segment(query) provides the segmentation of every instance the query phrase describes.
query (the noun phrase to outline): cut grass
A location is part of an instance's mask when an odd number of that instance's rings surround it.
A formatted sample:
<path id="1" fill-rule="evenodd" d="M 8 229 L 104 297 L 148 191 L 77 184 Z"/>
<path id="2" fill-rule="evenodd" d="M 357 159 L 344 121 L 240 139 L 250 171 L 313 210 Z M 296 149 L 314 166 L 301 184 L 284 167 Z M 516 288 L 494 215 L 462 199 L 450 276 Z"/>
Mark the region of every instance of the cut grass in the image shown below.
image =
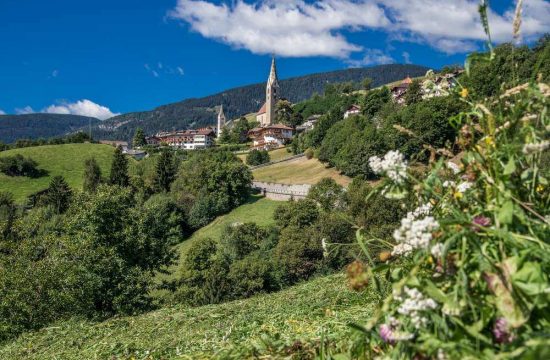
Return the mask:
<path id="1" fill-rule="evenodd" d="M 305 157 L 300 158 L 260 168 L 253 171 L 254 180 L 267 182 L 287 184 L 315 184 L 323 178 L 327 177 L 332 178 L 341 185 L 346 186 L 351 182 L 351 179 L 342 175 L 334 168 L 328 168 L 318 160 L 314 158 L 309 160 Z"/>
<path id="2" fill-rule="evenodd" d="M 260 295 L 247 299 L 222 304 L 191 308 L 180 305 L 132 317 L 115 318 L 99 323 L 80 320 L 69 320 L 39 331 L 22 335 L 16 341 L 0 345 L 0 359 L 7 359 L 192 359 L 228 358 L 232 359 L 253 358 L 277 358 L 293 355 L 297 358 L 310 358 L 314 349 L 323 338 L 339 351 L 346 351 L 352 332 L 348 324 L 354 322 L 364 323 L 372 313 L 377 300 L 374 291 L 359 293 L 348 291 L 343 275 L 333 275 L 312 280 L 273 294 Z"/>
<path id="3" fill-rule="evenodd" d="M 286 148 L 280 148 L 273 150 L 269 151 L 270 159 L 270 161 L 278 161 L 293 156 L 293 154 L 288 152 Z M 246 162 L 246 158 L 247 154 L 243 154 L 238 154 L 237 157 L 243 161 L 245 164 Z"/>
<path id="4" fill-rule="evenodd" d="M 109 175 L 111 161 L 114 150 L 112 146 L 106 145 L 85 143 L 83 144 L 73 144 L 51 145 L 16 149 L 0 152 L 0 157 L 9 156 L 20 154 L 26 157 L 30 157 L 38 163 L 38 168 L 48 171 L 47 175 L 39 178 L 33 179 L 26 177 L 10 177 L 0 173 L 0 191 L 5 191 L 12 192 L 17 203 L 24 203 L 27 197 L 32 194 L 47 188 L 52 177 L 59 175 L 63 176 L 71 188 L 77 190 L 81 190 L 83 182 L 84 164 L 85 160 L 89 158 L 94 157 L 101 169 L 104 177 Z"/>

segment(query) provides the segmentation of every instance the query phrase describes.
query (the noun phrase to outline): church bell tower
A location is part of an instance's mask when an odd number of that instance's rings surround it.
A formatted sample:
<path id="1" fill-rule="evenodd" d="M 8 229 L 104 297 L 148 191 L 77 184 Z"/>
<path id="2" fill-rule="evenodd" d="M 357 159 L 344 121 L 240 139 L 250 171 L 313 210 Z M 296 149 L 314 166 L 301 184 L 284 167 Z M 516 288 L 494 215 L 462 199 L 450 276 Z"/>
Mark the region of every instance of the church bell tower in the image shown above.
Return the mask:
<path id="1" fill-rule="evenodd" d="M 219 137 L 221 134 L 223 127 L 225 127 L 226 119 L 225 115 L 223 111 L 223 105 L 221 105 L 220 108 L 217 119 L 217 136 Z"/>
<path id="2" fill-rule="evenodd" d="M 272 57 L 272 61 L 270 73 L 267 83 L 266 90 L 266 123 L 261 125 L 263 126 L 270 125 L 274 124 L 276 117 L 275 113 L 277 102 L 279 98 L 279 93 L 280 89 L 278 81 L 275 59 L 276 58 Z"/>

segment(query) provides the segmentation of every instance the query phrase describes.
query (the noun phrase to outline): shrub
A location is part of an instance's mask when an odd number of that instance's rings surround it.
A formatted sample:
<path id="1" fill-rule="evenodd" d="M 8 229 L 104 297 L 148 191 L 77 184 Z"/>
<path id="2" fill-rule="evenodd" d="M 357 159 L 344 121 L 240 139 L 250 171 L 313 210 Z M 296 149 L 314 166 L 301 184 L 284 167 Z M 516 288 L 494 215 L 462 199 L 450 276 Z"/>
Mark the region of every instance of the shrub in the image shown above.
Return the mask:
<path id="1" fill-rule="evenodd" d="M 220 244 L 221 250 L 227 257 L 233 261 L 242 259 L 253 251 L 259 250 L 262 243 L 268 236 L 268 232 L 254 223 L 246 223 L 244 224 L 235 224 L 227 226 L 222 233 L 220 240 Z"/>
<path id="2" fill-rule="evenodd" d="M 25 176 L 33 178 L 41 176 L 44 174 L 44 171 L 39 170 L 37 167 L 38 164 L 31 158 L 25 157 L 20 154 L 15 155 L 11 156 L 0 157 L 0 171 L 8 176 Z"/>
<path id="3" fill-rule="evenodd" d="M 322 265 L 323 255 L 322 245 L 317 236 L 316 237 L 310 228 L 305 229 L 292 225 L 282 230 L 278 244 L 274 250 L 274 255 L 277 262 L 282 269 L 284 282 L 287 284 L 292 284 L 301 280 L 305 280 L 312 276 Z"/>
<path id="4" fill-rule="evenodd" d="M 324 211 L 329 211 L 342 205 L 341 201 L 344 193 L 344 189 L 341 185 L 337 184 L 335 180 L 331 178 L 323 178 L 316 184 L 312 186 L 306 198 L 316 201 Z"/>
<path id="5" fill-rule="evenodd" d="M 231 265 L 228 277 L 232 289 L 231 292 L 233 298 L 246 298 L 261 292 L 270 292 L 280 289 L 279 281 L 275 269 L 275 265 L 270 257 L 264 257 L 257 253 L 255 253 L 233 263 Z"/>
<path id="6" fill-rule="evenodd" d="M 319 213 L 317 204 L 312 199 L 302 199 L 304 200 L 290 201 L 280 205 L 276 209 L 274 213 L 274 219 L 280 228 L 285 228 L 291 226 L 302 228 L 302 227 L 306 227 L 314 223 L 318 219 Z"/>
<path id="7" fill-rule="evenodd" d="M 314 153 L 313 149 L 309 148 L 304 152 L 306 158 L 309 160 L 313 158 L 314 154 Z"/>
<path id="8" fill-rule="evenodd" d="M 270 157 L 268 152 L 265 150 L 260 150 L 252 149 L 248 154 L 246 158 L 246 162 L 248 165 L 255 166 L 267 163 L 270 161 Z"/>

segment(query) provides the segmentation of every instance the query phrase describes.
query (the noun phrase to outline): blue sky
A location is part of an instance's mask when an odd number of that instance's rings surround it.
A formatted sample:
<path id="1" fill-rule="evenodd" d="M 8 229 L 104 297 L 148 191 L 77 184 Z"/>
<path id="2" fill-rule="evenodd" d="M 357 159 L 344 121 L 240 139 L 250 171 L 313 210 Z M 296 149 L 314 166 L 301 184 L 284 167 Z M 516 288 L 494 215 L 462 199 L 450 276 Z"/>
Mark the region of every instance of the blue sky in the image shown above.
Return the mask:
<path id="1" fill-rule="evenodd" d="M 319 1 L 277 0 L 253 1 L 172 0 L 0 0 L 0 113 L 51 112 L 84 114 L 107 118 L 112 114 L 151 109 L 157 106 L 191 97 L 199 97 L 237 86 L 264 81 L 268 75 L 270 53 L 277 55 L 280 78 L 285 78 L 311 73 L 393 62 L 410 62 L 436 68 L 444 65 L 463 62 L 466 51 L 482 48 L 483 34 L 476 15 L 477 0 L 323 0 Z M 522 41 L 529 42 L 542 33 L 550 31 L 550 3 L 543 0 L 524 0 Z M 495 40 L 499 42 L 510 40 L 515 1 L 495 1 L 491 8 L 491 22 Z"/>

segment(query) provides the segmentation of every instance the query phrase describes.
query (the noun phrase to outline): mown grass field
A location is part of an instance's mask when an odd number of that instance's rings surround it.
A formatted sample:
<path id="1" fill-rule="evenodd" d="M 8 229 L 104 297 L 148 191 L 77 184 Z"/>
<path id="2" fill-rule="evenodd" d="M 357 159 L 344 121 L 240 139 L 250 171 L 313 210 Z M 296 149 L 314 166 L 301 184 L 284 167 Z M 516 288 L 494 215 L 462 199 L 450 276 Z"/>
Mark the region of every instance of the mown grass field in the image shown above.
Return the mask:
<path id="1" fill-rule="evenodd" d="M 52 177 L 61 174 L 72 188 L 80 190 L 82 188 L 84 168 L 84 161 L 89 158 L 94 157 L 98 163 L 105 178 L 109 175 L 111 161 L 114 150 L 113 146 L 97 144 L 84 143 L 82 144 L 73 144 L 51 145 L 16 149 L 0 152 L 0 157 L 8 156 L 18 154 L 31 158 L 37 162 L 39 168 L 47 171 L 48 175 L 34 179 L 26 177 L 10 177 L 0 173 L 0 191 L 6 191 L 11 192 L 18 203 L 23 203 L 29 195 L 47 188 Z"/>
<path id="2" fill-rule="evenodd" d="M 39 331 L 23 335 L 13 342 L 0 345 L 0 359 L 199 359 L 288 358 L 293 354 L 295 359 L 312 358 L 322 338 L 343 351 L 347 349 L 352 330 L 347 324 L 356 322 L 365 324 L 373 310 L 377 299 L 372 299 L 374 292 L 366 291 L 362 293 L 353 292 L 348 289 L 343 275 L 334 275 L 315 279 L 274 294 L 260 295 L 247 299 L 222 304 L 191 308 L 183 306 L 168 307 L 138 316 L 117 318 L 98 323 L 80 320 L 69 320 Z"/>
<path id="3" fill-rule="evenodd" d="M 293 154 L 288 152 L 286 148 L 281 148 L 269 151 L 270 159 L 270 161 L 276 161 L 284 159 L 293 156 Z M 247 154 L 238 154 L 237 157 L 243 161 L 245 164 L 246 162 L 246 158 Z"/>
<path id="4" fill-rule="evenodd" d="M 296 159 L 260 168 L 253 171 L 254 180 L 268 182 L 288 184 L 315 184 L 323 178 L 328 177 L 332 178 L 338 183 L 344 186 L 348 185 L 352 180 L 345 176 L 339 174 L 337 170 L 333 168 L 328 168 L 317 159 L 308 159 L 304 157 Z"/>

